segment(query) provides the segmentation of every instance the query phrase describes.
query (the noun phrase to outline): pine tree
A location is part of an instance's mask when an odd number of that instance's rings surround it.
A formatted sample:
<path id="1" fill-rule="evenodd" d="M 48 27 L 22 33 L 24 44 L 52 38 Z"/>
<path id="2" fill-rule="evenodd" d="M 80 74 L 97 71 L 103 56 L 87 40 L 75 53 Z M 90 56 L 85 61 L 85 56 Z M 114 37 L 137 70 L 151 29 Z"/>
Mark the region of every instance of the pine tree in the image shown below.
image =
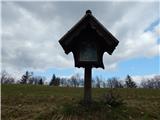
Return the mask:
<path id="1" fill-rule="evenodd" d="M 51 87 L 53 85 L 55 80 L 56 80 L 56 77 L 54 73 L 52 77 L 52 78 L 49 84 Z"/>
<path id="2" fill-rule="evenodd" d="M 60 78 L 55 76 L 55 74 L 53 74 L 52 78 L 49 84 L 51 87 L 51 85 L 58 86 L 60 85 Z"/>
<path id="3" fill-rule="evenodd" d="M 33 74 L 30 74 L 27 70 L 26 72 L 22 77 L 20 83 L 23 84 L 27 84 L 27 83 L 29 79 L 32 75 Z"/>
<path id="4" fill-rule="evenodd" d="M 131 76 L 127 75 L 126 79 L 125 84 L 127 88 L 136 88 L 137 87 L 136 83 L 132 80 Z"/>
<path id="5" fill-rule="evenodd" d="M 38 83 L 39 85 L 43 85 L 44 83 L 42 79 L 43 78 L 41 78 Z"/>

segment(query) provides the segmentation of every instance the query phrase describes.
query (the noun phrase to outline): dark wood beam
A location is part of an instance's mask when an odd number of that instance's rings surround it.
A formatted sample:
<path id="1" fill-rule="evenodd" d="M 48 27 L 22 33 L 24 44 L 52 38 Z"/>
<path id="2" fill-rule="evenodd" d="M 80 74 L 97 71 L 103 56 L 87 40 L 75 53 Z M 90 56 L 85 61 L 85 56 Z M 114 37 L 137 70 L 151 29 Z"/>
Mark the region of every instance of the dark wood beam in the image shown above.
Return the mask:
<path id="1" fill-rule="evenodd" d="M 92 74 L 92 68 L 90 67 L 85 67 L 84 80 L 84 103 L 87 105 L 91 104 L 92 100 L 91 84 Z"/>

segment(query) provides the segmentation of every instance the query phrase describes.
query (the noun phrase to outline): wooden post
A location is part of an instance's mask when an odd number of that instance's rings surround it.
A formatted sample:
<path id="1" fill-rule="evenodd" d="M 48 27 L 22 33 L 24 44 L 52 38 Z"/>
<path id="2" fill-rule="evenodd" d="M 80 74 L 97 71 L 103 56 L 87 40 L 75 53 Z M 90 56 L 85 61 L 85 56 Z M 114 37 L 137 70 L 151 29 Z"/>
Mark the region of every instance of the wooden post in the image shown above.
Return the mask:
<path id="1" fill-rule="evenodd" d="M 88 105 L 92 102 L 91 87 L 91 80 L 92 76 L 91 78 L 92 74 L 92 68 L 90 67 L 85 67 L 84 81 L 84 102 L 87 106 Z"/>

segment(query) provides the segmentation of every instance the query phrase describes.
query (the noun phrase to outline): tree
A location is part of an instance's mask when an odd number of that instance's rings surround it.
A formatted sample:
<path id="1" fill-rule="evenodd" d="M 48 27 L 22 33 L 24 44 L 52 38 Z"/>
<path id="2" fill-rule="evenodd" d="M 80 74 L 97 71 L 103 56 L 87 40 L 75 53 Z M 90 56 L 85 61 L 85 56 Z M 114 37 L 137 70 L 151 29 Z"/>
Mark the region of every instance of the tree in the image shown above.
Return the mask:
<path id="1" fill-rule="evenodd" d="M 160 88 L 160 75 L 156 75 L 155 77 L 154 75 L 154 79 L 153 77 L 155 84 L 155 88 Z"/>
<path id="2" fill-rule="evenodd" d="M 114 77 L 113 78 L 109 78 L 107 81 L 107 86 L 110 88 L 123 88 L 122 80 L 121 82 L 118 78 Z"/>
<path id="3" fill-rule="evenodd" d="M 26 84 L 30 81 L 29 80 L 33 74 L 32 71 L 30 74 L 27 70 L 26 72 L 22 77 L 20 81 L 20 84 Z"/>
<path id="4" fill-rule="evenodd" d="M 55 74 L 53 74 L 52 78 L 49 84 L 51 87 L 51 85 L 58 86 L 60 85 L 60 78 L 55 76 Z"/>
<path id="5" fill-rule="evenodd" d="M 95 79 L 92 79 L 92 88 L 96 88 L 96 83 Z"/>
<path id="6" fill-rule="evenodd" d="M 55 74 L 53 74 L 51 81 L 49 83 L 50 86 L 53 85 L 54 82 L 56 78 Z"/>
<path id="7" fill-rule="evenodd" d="M 7 79 L 8 74 L 4 69 L 1 73 L 1 84 L 3 84 Z"/>
<path id="8" fill-rule="evenodd" d="M 143 80 L 141 82 L 141 87 L 146 88 L 160 88 L 160 76 L 158 75 L 154 76 L 153 78 L 149 78 L 145 79 L 143 77 Z"/>
<path id="9" fill-rule="evenodd" d="M 71 81 L 71 86 L 76 87 L 77 87 L 81 84 L 79 83 L 80 79 L 80 75 L 78 74 L 73 75 L 70 79 Z"/>
<path id="10" fill-rule="evenodd" d="M 136 83 L 132 80 L 131 76 L 127 75 L 125 82 L 125 86 L 128 88 L 136 88 L 137 87 Z"/>
<path id="11" fill-rule="evenodd" d="M 96 88 L 100 88 L 101 86 L 101 82 L 102 82 L 98 76 L 97 76 L 95 80 L 96 82 Z"/>
<path id="12" fill-rule="evenodd" d="M 143 78 L 140 84 L 142 88 L 148 88 L 148 84 L 147 80 L 146 80 Z"/>
<path id="13" fill-rule="evenodd" d="M 103 80 L 102 82 L 103 88 L 106 88 L 106 84 Z"/>
<path id="14" fill-rule="evenodd" d="M 45 80 L 45 77 L 41 76 L 33 76 L 28 80 L 33 82 L 32 83 L 32 84 L 39 85 L 43 85 Z"/>
<path id="15" fill-rule="evenodd" d="M 67 78 L 61 78 L 60 81 L 60 85 L 66 87 L 68 86 Z"/>
<path id="16" fill-rule="evenodd" d="M 41 78 L 38 83 L 39 85 L 43 85 L 44 83 L 42 79 L 43 78 Z"/>
<path id="17" fill-rule="evenodd" d="M 29 83 L 27 84 L 34 84 L 35 80 L 33 74 L 33 72 L 30 72 L 30 75 L 27 82 Z"/>
<path id="18" fill-rule="evenodd" d="M 4 70 L 1 72 L 1 84 L 11 84 L 15 83 L 15 79 L 9 74 Z"/>
<path id="19" fill-rule="evenodd" d="M 34 77 L 32 77 L 28 79 L 28 84 L 34 84 L 35 82 L 35 81 Z"/>
<path id="20" fill-rule="evenodd" d="M 60 78 L 58 77 L 56 77 L 55 81 L 53 83 L 54 86 L 59 86 L 60 84 Z"/>

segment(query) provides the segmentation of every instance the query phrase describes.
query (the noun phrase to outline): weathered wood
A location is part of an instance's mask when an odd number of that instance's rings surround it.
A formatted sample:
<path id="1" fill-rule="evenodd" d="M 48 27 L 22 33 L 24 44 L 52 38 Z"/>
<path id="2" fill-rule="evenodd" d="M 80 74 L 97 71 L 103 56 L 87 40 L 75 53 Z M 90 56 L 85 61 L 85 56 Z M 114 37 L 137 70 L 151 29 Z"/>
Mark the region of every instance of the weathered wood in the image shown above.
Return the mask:
<path id="1" fill-rule="evenodd" d="M 84 102 L 87 106 L 88 105 L 92 102 L 92 97 L 91 86 L 92 72 L 92 68 L 90 67 L 85 67 L 85 70 L 84 79 L 85 77 L 84 82 Z"/>
<path id="2" fill-rule="evenodd" d="M 104 69 L 103 58 L 104 51 L 111 55 L 118 44 L 119 42 L 100 22 L 93 16 L 91 11 L 87 9 L 86 13 L 83 18 L 66 33 L 59 41 L 59 42 L 67 55 L 68 53 L 72 52 L 73 54 L 75 63 L 75 67 L 81 67 L 85 68 L 84 81 L 84 103 L 89 106 L 92 101 L 91 87 L 92 73 L 92 69 L 93 67 L 98 68 L 100 67 Z"/>
<path id="3" fill-rule="evenodd" d="M 71 28 L 59 41 L 60 44 L 64 50 L 66 54 L 70 53 L 71 51 L 73 54 L 75 63 L 75 67 L 76 67 L 80 68 L 81 67 L 85 68 L 87 66 L 91 66 L 97 68 L 103 68 L 104 70 L 103 57 L 104 52 L 106 52 L 111 55 L 114 50 L 118 44 L 119 42 L 100 22 L 93 16 L 91 11 L 87 9 L 86 13 L 83 18 Z"/>

